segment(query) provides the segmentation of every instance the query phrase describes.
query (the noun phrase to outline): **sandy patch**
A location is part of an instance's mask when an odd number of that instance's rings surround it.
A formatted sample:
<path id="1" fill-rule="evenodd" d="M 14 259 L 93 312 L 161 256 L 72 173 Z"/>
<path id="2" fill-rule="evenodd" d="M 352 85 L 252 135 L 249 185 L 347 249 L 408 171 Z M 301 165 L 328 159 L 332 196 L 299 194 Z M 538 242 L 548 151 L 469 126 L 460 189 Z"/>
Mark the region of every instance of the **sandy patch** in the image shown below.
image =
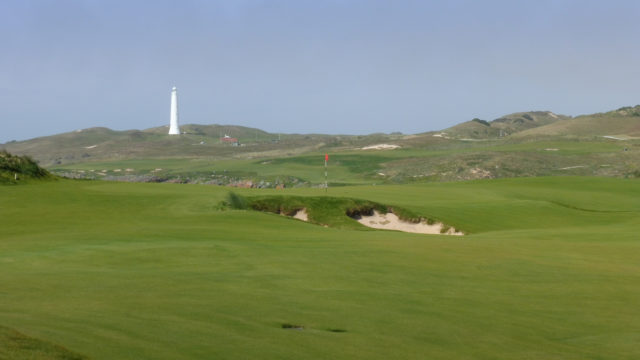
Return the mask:
<path id="1" fill-rule="evenodd" d="M 477 177 L 482 178 L 492 178 L 491 172 L 488 171 L 480 168 L 472 168 L 474 169 L 470 169 L 471 174 Z"/>
<path id="2" fill-rule="evenodd" d="M 445 139 L 450 139 L 450 138 L 447 134 L 443 132 L 443 133 L 434 134 L 431 136 L 436 137 L 437 137 Z"/>
<path id="3" fill-rule="evenodd" d="M 618 136 L 603 136 L 603 138 L 611 139 L 616 140 L 627 140 L 623 138 Z"/>
<path id="4" fill-rule="evenodd" d="M 543 150 L 547 151 L 557 151 L 560 149 L 554 148 L 547 148 Z"/>
<path id="5" fill-rule="evenodd" d="M 387 144 L 376 144 L 378 145 L 374 145 L 363 147 L 362 150 L 390 150 L 399 148 L 401 147 L 397 145 Z"/>
<path id="6" fill-rule="evenodd" d="M 435 223 L 430 225 L 425 222 L 415 223 L 404 221 L 398 218 L 398 216 L 392 213 L 383 214 L 375 210 L 372 216 L 361 216 L 357 221 L 365 226 L 378 229 L 395 230 L 406 232 L 426 234 L 442 234 L 443 224 L 441 223 Z M 444 235 L 465 235 L 461 232 L 458 232 L 451 228 Z"/>
<path id="7" fill-rule="evenodd" d="M 293 215 L 293 218 L 304 221 L 308 221 L 308 215 L 306 209 L 302 209 L 298 211 Z"/>

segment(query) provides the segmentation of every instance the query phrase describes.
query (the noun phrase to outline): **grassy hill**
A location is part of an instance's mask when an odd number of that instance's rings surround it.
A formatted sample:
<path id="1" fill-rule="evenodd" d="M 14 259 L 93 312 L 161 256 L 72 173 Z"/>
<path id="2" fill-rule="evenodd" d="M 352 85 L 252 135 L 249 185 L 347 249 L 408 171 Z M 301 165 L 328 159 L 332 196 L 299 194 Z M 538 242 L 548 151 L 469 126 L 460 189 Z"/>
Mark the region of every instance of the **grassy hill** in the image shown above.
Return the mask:
<path id="1" fill-rule="evenodd" d="M 196 156 L 223 156 L 230 151 L 227 147 L 221 145 L 217 131 L 219 129 L 234 129 L 240 134 L 245 135 L 252 131 L 266 141 L 270 136 L 263 132 L 253 129 L 234 127 L 186 125 L 183 130 L 188 133 L 180 136 L 168 136 L 164 127 L 141 130 L 116 131 L 104 128 L 92 128 L 19 142 L 8 143 L 4 145 L 8 150 L 17 153 L 29 155 L 37 159 L 46 166 L 110 159 L 145 158 L 181 156 L 185 157 Z M 264 146 L 260 150 L 267 150 Z"/>
<path id="2" fill-rule="evenodd" d="M 332 186 L 366 184 L 391 184 L 440 181 L 453 181 L 486 178 L 577 175 L 617 177 L 640 177 L 640 140 L 628 140 L 622 141 L 604 138 L 580 139 L 548 138 L 537 141 L 527 139 L 513 140 L 509 138 L 479 142 L 440 138 L 429 135 L 419 137 L 393 141 L 402 147 L 394 150 L 363 150 L 359 148 L 319 148 L 297 153 L 267 152 L 248 157 L 218 158 L 172 158 L 117 160 L 62 165 L 51 168 L 54 173 L 70 177 L 127 181 L 180 182 L 221 185 L 273 187 L 281 183 L 287 187 L 308 186 L 318 186 L 324 183 L 324 152 L 330 153 L 328 182 Z M 420 141 L 424 146 L 414 147 L 412 141 Z"/>
<path id="3" fill-rule="evenodd" d="M 570 118 L 563 115 L 557 115 L 548 111 L 533 111 L 529 112 L 523 112 L 510 114 L 491 121 L 482 120 L 477 118 L 454 126 L 441 131 L 448 137 L 478 139 L 496 138 L 513 134 L 526 130 L 536 128 L 558 122 L 562 122 Z"/>
<path id="4" fill-rule="evenodd" d="M 228 194 L 227 188 L 191 185 L 124 183 L 66 180 L 0 188 L 0 265 L 0 324 L 97 359 L 241 359 L 393 359 L 638 359 L 640 326 L 640 243 L 636 240 L 640 227 L 640 185 L 637 180 L 583 177 L 543 177 L 387 186 L 353 186 L 328 189 L 328 197 L 364 199 L 403 208 L 465 230 L 470 236 L 452 237 L 372 230 L 356 224 L 339 229 L 315 225 L 274 214 L 244 210 L 222 210 L 217 206 Z M 238 194 L 249 197 L 292 196 L 317 198 L 327 196 L 322 188 L 279 189 L 237 189 Z"/>
<path id="5" fill-rule="evenodd" d="M 143 130 L 116 131 L 104 128 L 92 128 L 17 142 L 10 142 L 1 146 L 14 153 L 29 155 L 45 166 L 51 166 L 111 160 L 173 158 L 206 158 L 215 159 L 264 156 L 283 156 L 302 153 L 324 147 L 360 147 L 382 141 L 392 140 L 400 136 L 376 134 L 358 136 L 311 134 L 271 134 L 258 129 L 228 125 L 188 125 L 180 127 L 184 134 L 177 136 L 167 136 L 167 127 L 160 127 Z M 220 140 L 225 134 L 239 139 L 241 146 L 233 146 Z"/>
<path id="6" fill-rule="evenodd" d="M 624 107 L 614 111 L 603 113 L 579 116 L 568 120 L 554 123 L 520 132 L 515 136 L 538 136 L 542 135 L 547 136 L 559 135 L 580 137 L 597 136 L 614 136 L 622 139 L 631 137 L 640 138 L 640 105 L 633 107 Z"/>
<path id="7" fill-rule="evenodd" d="M 271 134 L 254 128 L 220 125 L 184 125 L 184 135 L 168 136 L 166 126 L 144 130 L 116 131 L 103 128 L 95 128 L 2 145 L 14 153 L 31 156 L 56 174 L 67 177 L 129 181 L 182 182 L 253 187 L 300 186 L 318 186 L 324 183 L 323 154 L 331 153 L 329 182 L 334 186 L 353 184 L 386 184 L 531 176 L 576 175 L 625 177 L 640 177 L 640 137 L 636 137 L 640 124 L 640 106 L 624 108 L 608 113 L 581 116 L 572 118 L 545 111 L 514 113 L 489 122 L 477 119 L 457 125 L 442 132 L 432 132 L 412 135 L 392 134 L 343 135 L 303 134 Z M 239 138 L 241 146 L 232 146 L 219 141 L 225 134 Z M 368 145 L 385 144 L 399 146 L 394 150 L 364 150 Z"/>

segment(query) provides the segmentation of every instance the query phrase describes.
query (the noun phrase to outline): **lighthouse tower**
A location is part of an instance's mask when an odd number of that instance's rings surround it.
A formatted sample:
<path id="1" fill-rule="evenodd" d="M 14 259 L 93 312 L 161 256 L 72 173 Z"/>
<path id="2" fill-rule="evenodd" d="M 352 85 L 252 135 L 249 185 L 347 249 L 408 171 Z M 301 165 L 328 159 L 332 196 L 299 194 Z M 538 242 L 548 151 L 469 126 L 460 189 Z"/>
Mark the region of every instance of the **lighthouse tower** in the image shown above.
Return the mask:
<path id="1" fill-rule="evenodd" d="M 170 122 L 169 135 L 179 135 L 180 133 L 178 122 L 178 114 L 177 93 L 177 89 L 175 86 L 172 88 L 171 97 Z"/>

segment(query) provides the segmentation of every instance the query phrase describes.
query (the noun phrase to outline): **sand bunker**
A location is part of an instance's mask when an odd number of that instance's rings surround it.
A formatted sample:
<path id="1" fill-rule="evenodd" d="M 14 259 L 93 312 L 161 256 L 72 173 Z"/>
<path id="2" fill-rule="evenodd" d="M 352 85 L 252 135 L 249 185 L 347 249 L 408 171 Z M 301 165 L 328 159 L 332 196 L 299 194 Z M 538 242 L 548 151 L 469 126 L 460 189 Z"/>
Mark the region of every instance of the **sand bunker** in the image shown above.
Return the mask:
<path id="1" fill-rule="evenodd" d="M 372 228 L 387 230 L 394 230 L 413 233 L 448 235 L 464 235 L 463 232 L 457 231 L 453 228 L 449 228 L 443 232 L 442 229 L 446 227 L 441 223 L 428 224 L 424 221 L 417 223 L 410 222 L 399 219 L 398 216 L 390 212 L 385 214 L 379 212 L 374 210 L 372 215 L 361 215 L 353 218 L 363 225 Z M 308 222 L 309 220 L 307 209 L 303 208 L 292 215 L 287 215 L 290 217 L 303 221 Z M 287 216 L 285 213 L 279 213 L 284 216 Z"/>
<path id="2" fill-rule="evenodd" d="M 441 232 L 444 225 L 441 223 L 435 223 L 430 225 L 425 222 L 415 223 L 404 221 L 398 218 L 398 216 L 392 213 L 383 214 L 375 210 L 372 216 L 362 216 L 356 219 L 361 224 L 372 228 L 390 230 L 396 230 L 406 232 L 426 234 L 465 235 L 461 232 L 455 231 L 455 229 L 451 228 L 445 232 Z"/>
<path id="3" fill-rule="evenodd" d="M 396 149 L 400 147 L 401 146 L 389 144 L 376 144 L 378 145 L 374 145 L 363 147 L 362 150 L 387 150 Z"/>
<path id="4" fill-rule="evenodd" d="M 293 218 L 304 221 L 308 221 L 308 215 L 306 209 L 300 209 L 302 210 L 298 210 L 293 216 Z"/>

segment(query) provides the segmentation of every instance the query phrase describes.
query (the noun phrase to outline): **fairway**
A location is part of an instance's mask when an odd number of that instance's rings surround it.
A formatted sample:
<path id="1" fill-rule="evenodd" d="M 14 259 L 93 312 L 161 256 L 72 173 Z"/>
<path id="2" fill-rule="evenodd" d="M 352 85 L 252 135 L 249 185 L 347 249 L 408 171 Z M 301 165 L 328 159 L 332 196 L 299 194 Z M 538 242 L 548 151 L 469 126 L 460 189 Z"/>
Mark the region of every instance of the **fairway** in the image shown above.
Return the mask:
<path id="1" fill-rule="evenodd" d="M 219 186 L 60 180 L 0 188 L 0 325 L 94 359 L 635 359 L 640 358 L 640 185 L 639 180 L 586 177 L 542 177 L 455 182 L 330 188 L 326 195 L 363 199 L 401 207 L 464 230 L 465 236 L 422 235 L 369 229 L 365 227 L 337 228 L 319 226 L 273 214 L 244 210 L 222 210 L 219 205 L 230 189 Z M 324 197 L 324 189 L 303 188 L 295 189 L 234 189 L 244 196 L 290 195 Z"/>

